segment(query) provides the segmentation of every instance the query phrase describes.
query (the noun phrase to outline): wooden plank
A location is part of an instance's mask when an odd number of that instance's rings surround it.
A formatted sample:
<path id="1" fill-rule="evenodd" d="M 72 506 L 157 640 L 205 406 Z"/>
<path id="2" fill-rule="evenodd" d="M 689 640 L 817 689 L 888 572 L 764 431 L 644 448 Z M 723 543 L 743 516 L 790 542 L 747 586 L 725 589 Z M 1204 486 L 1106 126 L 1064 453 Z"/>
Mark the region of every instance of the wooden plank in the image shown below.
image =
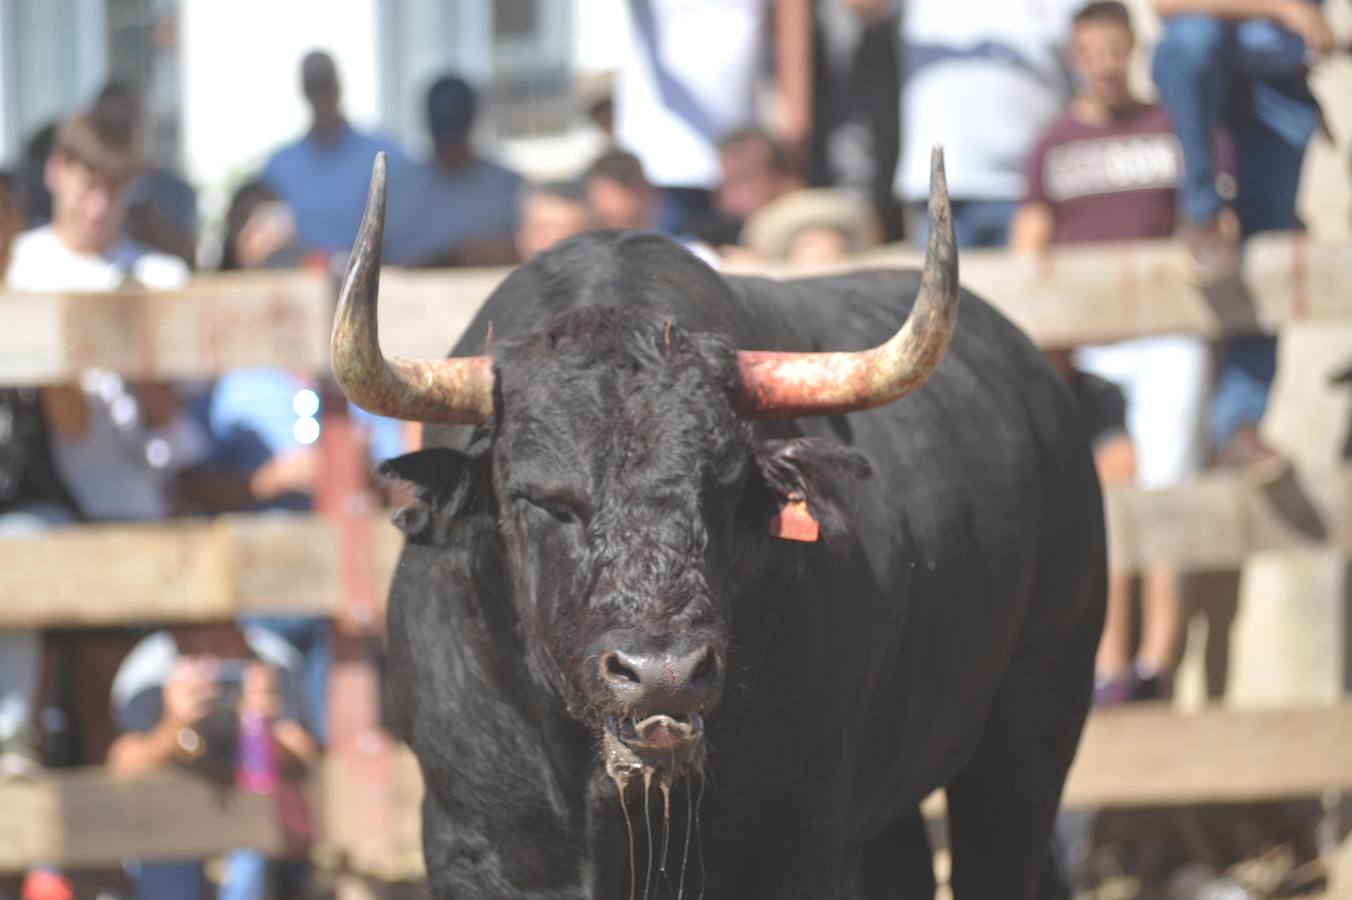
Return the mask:
<path id="1" fill-rule="evenodd" d="M 279 853 L 285 845 L 275 817 L 272 798 L 243 793 L 177 772 L 163 772 L 134 781 L 117 781 L 98 769 L 51 772 L 32 783 L 0 783 L 0 871 L 21 871 L 38 862 L 57 863 L 68 867 L 118 865 L 128 855 L 148 859 L 203 858 L 232 848 L 250 848 Z"/>
<path id="2" fill-rule="evenodd" d="M 1133 806 L 1255 801 L 1318 794 L 1328 788 L 1352 789 L 1352 702 L 1333 707 L 1264 711 L 1209 710 L 1183 715 L 1162 704 L 1136 705 L 1092 714 L 1065 791 L 1066 806 Z M 283 843 L 268 799 L 222 789 L 191 776 L 172 771 L 129 782 L 116 781 L 99 769 L 52 772 L 32 783 L 0 783 L 0 871 L 19 871 L 39 861 L 75 866 L 112 864 L 124 857 L 177 858 L 208 856 L 237 846 L 276 851 Z M 420 806 L 423 788 L 416 761 L 405 746 L 393 750 L 392 806 L 396 811 L 394 839 L 380 858 L 351 853 L 362 844 L 362 828 L 349 767 L 339 759 L 328 759 L 311 783 L 319 812 L 321 855 L 344 859 L 355 872 L 390 880 L 416 878 L 421 873 Z M 937 797 L 926 803 L 927 814 L 942 815 L 943 803 Z"/>
<path id="3" fill-rule="evenodd" d="M 1352 313 L 1352 295 L 1344 288 L 1352 274 L 1352 245 L 1311 243 L 1303 235 L 1265 234 L 1251 239 L 1246 246 L 1241 280 L 1203 290 L 1197 283 L 1186 248 L 1176 241 L 1150 241 L 1063 247 L 1041 260 L 1015 257 L 1000 250 L 966 250 L 960 257 L 961 283 L 992 302 L 1043 346 L 1068 346 L 1178 331 L 1218 338 L 1224 334 L 1273 333 L 1284 323 L 1348 318 Z M 894 245 L 850 261 L 852 266 L 919 266 L 921 258 L 912 251 Z"/>
<path id="4" fill-rule="evenodd" d="M 1162 241 L 1063 248 L 1041 261 L 1018 258 L 997 250 L 964 250 L 961 261 L 962 283 L 990 300 L 1047 347 L 1180 331 L 1210 336 L 1275 330 L 1284 323 L 1352 318 L 1352 294 L 1343 288 L 1352 278 L 1352 245 L 1312 243 L 1299 235 L 1271 234 L 1253 238 L 1246 248 L 1243 282 L 1204 291 L 1195 284 L 1186 252 L 1178 242 Z M 68 380 L 85 367 L 100 366 L 138 377 L 182 378 L 211 376 L 231 368 L 274 364 L 318 373 L 326 371 L 332 287 L 323 274 L 294 271 L 196 276 L 184 289 L 162 292 L 131 290 L 100 294 L 4 294 L 0 299 L 0 384 L 45 383 Z M 511 270 L 496 268 L 412 272 L 388 268 L 382 275 L 380 328 L 384 347 L 392 355 L 436 357 L 446 354 L 486 297 Z M 907 247 L 894 245 L 853 258 L 832 271 L 918 265 L 919 257 Z M 768 264 L 755 271 L 773 277 L 799 277 L 823 270 L 792 270 Z"/>
<path id="5" fill-rule="evenodd" d="M 1332 548 L 1352 556 L 1352 467 L 1297 467 L 1278 480 L 1264 484 L 1232 471 L 1208 471 L 1190 485 L 1164 490 L 1117 489 L 1106 495 L 1112 565 L 1131 572 L 1151 563 L 1167 563 L 1183 570 L 1212 570 L 1237 568 L 1253 553 L 1325 549 Z"/>
<path id="6" fill-rule="evenodd" d="M 233 617 L 242 611 L 333 615 L 338 597 L 338 536 L 333 524 L 301 514 L 270 514 L 156 524 L 90 525 L 0 540 L 0 624 L 0 628 L 155 621 L 198 621 Z M 1231 472 L 1209 473 L 1192 485 L 1167 491 L 1117 490 L 1108 499 L 1110 550 L 1115 565 L 1131 571 L 1152 562 L 1165 562 L 1186 571 L 1234 568 L 1254 553 L 1335 549 L 1352 556 L 1352 468 L 1312 467 L 1295 469 L 1290 477 L 1263 487 Z M 382 512 L 372 522 L 372 556 L 379 598 L 384 599 L 403 539 Z"/>
<path id="7" fill-rule="evenodd" d="M 1333 707 L 1266 711 L 1208 710 L 1193 714 L 1176 713 L 1165 704 L 1130 705 L 1092 715 L 1064 792 L 1067 806 L 1134 806 L 1257 801 L 1319 794 L 1329 787 L 1352 789 L 1352 703 Z"/>
<path id="8" fill-rule="evenodd" d="M 337 538 L 332 525 L 305 514 L 273 514 L 254 516 L 227 516 L 213 521 L 187 520 L 163 524 L 113 524 L 77 526 L 41 534 L 0 539 L 0 611 L 0 627 L 86 626 L 147 621 L 167 623 L 227 619 L 244 612 L 261 612 L 332 615 L 337 601 Z M 383 601 L 402 537 L 382 515 L 373 524 L 374 557 Z"/>
<path id="9" fill-rule="evenodd" d="M 213 376 L 233 368 L 278 365 L 314 372 L 327 372 L 332 288 L 324 275 L 306 271 L 199 275 L 181 289 L 170 291 L 123 290 L 105 293 L 5 293 L 0 300 L 0 384 L 49 383 L 73 380 L 84 369 L 100 366 L 136 378 L 182 379 Z"/>

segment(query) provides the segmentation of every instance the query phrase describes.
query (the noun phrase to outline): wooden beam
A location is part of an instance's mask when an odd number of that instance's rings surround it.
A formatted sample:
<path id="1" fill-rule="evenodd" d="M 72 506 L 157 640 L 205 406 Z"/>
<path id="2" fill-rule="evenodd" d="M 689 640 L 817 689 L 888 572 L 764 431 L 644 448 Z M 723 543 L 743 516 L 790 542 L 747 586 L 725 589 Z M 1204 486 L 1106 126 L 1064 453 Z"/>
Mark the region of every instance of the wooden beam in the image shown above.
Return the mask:
<path id="1" fill-rule="evenodd" d="M 1211 710 L 1183 715 L 1162 704 L 1130 706 L 1092 715 L 1065 790 L 1066 806 L 1125 806 L 1247 802 L 1319 794 L 1327 788 L 1352 788 L 1352 702 L 1333 707 L 1266 711 Z M 214 786 L 192 776 L 168 772 L 129 782 L 116 781 L 100 769 L 52 771 L 33 783 L 0 783 L 0 871 L 19 871 L 41 860 L 70 866 L 112 864 L 127 856 L 168 859 L 207 856 L 240 846 L 275 851 L 283 844 L 269 800 Z M 356 812 L 351 774 L 340 760 L 328 759 L 310 785 L 324 853 L 341 856 L 354 871 L 388 880 L 415 878 L 422 872 L 420 828 L 423 786 L 415 759 L 405 746 L 393 751 L 393 805 L 397 812 L 394 838 L 385 857 L 375 858 L 351 853 L 360 843 L 362 824 Z M 942 802 L 930 802 L 926 812 L 942 816 Z"/>
<path id="2" fill-rule="evenodd" d="M 107 293 L 6 293 L 0 296 L 0 385 L 73 381 L 82 370 L 93 367 L 107 368 L 135 378 L 184 379 L 215 376 L 230 369 L 274 364 L 315 372 L 327 372 L 332 290 L 325 275 L 304 271 L 198 276 L 182 288 L 174 291 L 121 290 Z"/>
<path id="3" fill-rule="evenodd" d="M 338 536 L 333 524 L 301 514 L 274 514 L 152 524 L 86 525 L 0 541 L 0 628 L 107 624 L 146 621 L 198 621 L 231 618 L 245 611 L 334 615 L 338 596 Z M 1333 549 L 1352 556 L 1352 467 L 1301 469 L 1266 487 L 1229 472 L 1210 473 L 1191 486 L 1165 491 L 1124 490 L 1107 498 L 1112 564 L 1131 571 L 1152 562 L 1168 563 L 1184 571 L 1236 568 L 1254 553 Z M 381 513 L 372 523 L 375 577 L 384 598 L 403 539 Z"/>
<path id="4" fill-rule="evenodd" d="M 1274 234 L 1255 237 L 1246 247 L 1243 280 L 1203 291 L 1195 282 L 1187 254 L 1178 242 L 1162 241 L 1061 248 L 1042 262 L 1023 259 L 995 250 L 964 250 L 961 260 L 962 283 L 990 300 L 1045 346 L 1060 346 L 1179 331 L 1209 336 L 1277 330 L 1283 323 L 1352 318 L 1352 295 L 1344 287 L 1352 278 L 1352 245 L 1310 243 L 1301 235 Z M 197 276 L 181 290 L 162 292 L 127 290 L 103 294 L 0 294 L 0 385 L 69 381 L 82 369 L 99 366 L 140 378 L 210 377 L 231 368 L 274 365 L 326 373 L 333 287 L 322 273 L 291 271 Z M 448 351 L 484 300 L 511 270 L 496 268 L 412 272 L 388 268 L 382 275 L 380 327 L 383 344 L 390 355 L 439 357 Z M 894 245 L 854 258 L 832 270 L 919 265 L 919 257 L 907 247 Z M 755 271 L 773 277 L 796 277 L 823 272 L 764 264 Z"/>
<path id="5" fill-rule="evenodd" d="M 188 520 L 163 524 L 116 524 L 76 526 L 41 534 L 0 540 L 0 569 L 8 573 L 0 582 L 0 627 L 89 626 L 142 621 L 179 622 L 230 619 L 247 612 L 293 613 L 326 616 L 335 612 L 338 594 L 337 536 L 333 525 L 306 514 L 280 514 L 260 516 L 225 516 L 212 521 Z M 383 599 L 403 537 L 382 517 L 373 527 L 374 553 Z"/>
<path id="6" fill-rule="evenodd" d="M 30 783 L 12 782 L 0 783 L 0 871 L 21 871 L 37 863 L 53 863 L 70 867 L 116 865 L 127 856 L 158 860 L 202 858 L 233 848 L 251 848 L 276 853 L 285 847 L 271 798 L 220 787 L 193 776 L 169 771 L 133 781 L 117 781 L 100 769 L 54 771 Z"/>
<path id="7" fill-rule="evenodd" d="M 1091 715 L 1066 787 L 1064 801 L 1067 806 L 1133 806 L 1244 802 L 1317 795 L 1328 788 L 1352 789 L 1352 702 L 1333 707 L 1255 711 L 1212 709 L 1190 714 L 1177 713 L 1165 704 L 1130 705 Z"/>
<path id="8" fill-rule="evenodd" d="M 1111 564 L 1128 572 L 1152 563 L 1170 564 L 1181 570 L 1203 571 L 1238 568 L 1254 553 L 1331 549 L 1352 557 L 1352 467 L 1335 468 L 1293 468 L 1275 481 L 1260 482 L 1233 471 L 1210 471 L 1188 486 L 1162 490 L 1120 489 L 1108 492 L 1106 499 Z"/>

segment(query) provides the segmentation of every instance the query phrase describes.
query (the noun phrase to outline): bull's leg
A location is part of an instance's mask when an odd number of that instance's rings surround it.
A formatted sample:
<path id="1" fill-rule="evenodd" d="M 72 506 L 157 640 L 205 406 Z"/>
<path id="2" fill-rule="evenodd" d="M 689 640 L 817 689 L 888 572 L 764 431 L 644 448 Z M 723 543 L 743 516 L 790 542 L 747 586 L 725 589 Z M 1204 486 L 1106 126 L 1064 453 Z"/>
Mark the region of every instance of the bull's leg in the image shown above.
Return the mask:
<path id="1" fill-rule="evenodd" d="M 1050 854 L 1052 828 L 1062 788 L 1090 704 L 1093 658 L 1101 616 L 1086 612 L 1062 646 L 1035 646 L 1012 661 L 1006 679 L 991 709 L 986 731 L 972 761 L 947 788 L 953 860 L 952 883 L 956 900 L 1025 900 L 1070 897 Z"/>
<path id="2" fill-rule="evenodd" d="M 918 810 L 912 814 L 902 817 L 870 841 L 852 846 L 848 851 L 845 899 L 850 900 L 933 900 L 936 888 L 931 850 L 923 818 Z"/>

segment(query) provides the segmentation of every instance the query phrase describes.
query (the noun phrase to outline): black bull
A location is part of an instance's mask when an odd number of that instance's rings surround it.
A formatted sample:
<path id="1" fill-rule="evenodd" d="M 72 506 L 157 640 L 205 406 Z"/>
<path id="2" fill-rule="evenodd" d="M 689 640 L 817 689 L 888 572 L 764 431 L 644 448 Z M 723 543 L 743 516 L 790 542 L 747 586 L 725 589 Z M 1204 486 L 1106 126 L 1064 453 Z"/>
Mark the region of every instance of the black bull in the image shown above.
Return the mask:
<path id="1" fill-rule="evenodd" d="M 411 744 L 424 774 L 423 841 L 430 882 L 437 898 L 740 898 L 932 897 L 931 855 L 917 804 L 935 788 L 947 788 L 954 892 L 959 899 L 1061 896 L 1048 834 L 1090 701 L 1093 656 L 1103 613 L 1105 554 L 1099 490 L 1082 427 L 1069 393 L 1032 343 L 978 297 L 962 294 L 960 324 L 942 363 L 921 390 L 889 406 L 848 414 L 750 422 L 737 410 L 735 348 L 808 351 L 871 348 L 896 331 L 919 287 L 916 273 L 880 272 L 786 282 L 719 276 L 678 245 L 653 235 L 596 232 L 573 239 L 514 271 L 487 301 L 452 354 L 479 353 L 493 333 L 492 415 L 479 428 L 429 427 L 424 450 L 386 464 L 386 473 L 418 484 L 420 498 L 395 515 L 408 537 L 392 587 L 388 620 L 389 700 L 398 733 Z M 772 537 L 769 524 L 788 497 L 802 494 L 822 530 L 815 543 Z"/>

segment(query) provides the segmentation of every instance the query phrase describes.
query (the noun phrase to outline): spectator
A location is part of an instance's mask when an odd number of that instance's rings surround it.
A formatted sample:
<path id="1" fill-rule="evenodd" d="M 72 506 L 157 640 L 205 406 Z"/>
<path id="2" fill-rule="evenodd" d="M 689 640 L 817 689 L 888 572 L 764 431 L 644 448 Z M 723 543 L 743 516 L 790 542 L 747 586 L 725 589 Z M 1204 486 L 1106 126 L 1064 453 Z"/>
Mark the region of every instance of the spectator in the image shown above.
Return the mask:
<path id="1" fill-rule="evenodd" d="M 575 182 L 551 182 L 528 187 L 524 190 L 520 203 L 519 224 L 514 238 L 518 257 L 525 262 L 564 239 L 588 230 L 592 225 L 592 218 L 583 187 Z"/>
<path id="2" fill-rule="evenodd" d="M 124 226 L 127 235 L 157 250 L 174 255 L 191 267 L 196 259 L 197 227 L 196 193 L 185 180 L 165 168 L 146 165 L 136 173 L 127 189 L 127 209 Z M 140 100 L 128 88 L 117 82 L 109 82 L 99 93 L 95 106 L 103 116 L 122 119 L 139 143 L 145 127 Z"/>
<path id="3" fill-rule="evenodd" d="M 585 190 L 596 226 L 602 228 L 652 230 L 658 227 L 658 195 L 647 178 L 641 161 L 636 155 L 622 150 L 614 150 L 603 154 L 591 164 L 584 176 Z"/>
<path id="4" fill-rule="evenodd" d="M 385 238 L 385 254 L 389 262 L 405 266 L 500 265 L 516 261 L 512 237 L 517 225 L 517 205 L 523 181 L 520 176 L 477 154 L 470 140 L 478 102 L 474 91 L 465 80 L 450 75 L 436 79 L 427 92 L 427 125 L 434 144 L 432 158 L 391 172 L 389 185 L 388 222 Z"/>
<path id="5" fill-rule="evenodd" d="M 652 183 L 660 189 L 658 226 L 669 235 L 686 232 L 694 215 L 709 210 L 719 175 L 715 143 L 723 136 L 756 123 L 756 96 L 770 19 L 773 11 L 776 71 L 782 106 L 778 135 L 795 161 L 805 154 L 811 119 L 811 2 L 804 0 L 628 0 L 630 39 L 616 78 L 615 125 L 618 144 L 636 154 Z"/>
<path id="6" fill-rule="evenodd" d="M 1041 253 L 1051 245 L 1171 237 L 1181 154 L 1163 109 L 1137 101 L 1128 87 L 1128 67 L 1135 40 L 1126 8 L 1116 0 L 1091 2 L 1074 16 L 1071 61 L 1081 86 L 1066 112 L 1040 138 L 1028 161 L 1028 193 L 1013 222 L 1010 246 L 1021 252 Z M 1199 338 L 1168 334 L 1076 350 L 1073 368 L 1113 382 L 1126 396 L 1126 420 L 1134 451 L 1132 458 L 1114 444 L 1100 448 L 1099 467 L 1109 482 L 1133 477 L 1144 488 L 1177 486 L 1195 475 L 1203 463 L 1203 424 L 1209 367 L 1207 347 Z M 1182 639 L 1182 615 L 1175 570 L 1155 565 L 1144 573 L 1142 635 L 1133 659 L 1126 573 L 1113 573 L 1107 619 L 1098 657 L 1098 696 L 1101 702 L 1160 696 L 1165 689 Z"/>
<path id="7" fill-rule="evenodd" d="M 288 204 L 295 218 L 298 242 L 304 250 L 327 254 L 350 252 L 363 211 L 372 163 L 378 151 L 388 152 L 392 165 L 406 161 L 403 151 L 391 139 L 356 131 L 341 112 L 341 93 L 336 67 L 330 54 L 314 50 L 304 57 L 301 68 L 302 89 L 312 114 L 310 129 L 303 138 L 276 151 L 265 165 L 260 179 Z"/>
<path id="8" fill-rule="evenodd" d="M 122 234 L 127 187 L 138 168 L 137 147 L 125 120 L 105 117 L 97 109 L 77 115 L 62 125 L 46 168 L 46 183 L 54 199 L 52 224 L 23 233 L 15 243 L 8 284 L 17 289 L 107 291 L 129 283 L 151 288 L 173 288 L 185 282 L 188 272 L 181 260 L 153 252 Z M 96 519 L 154 519 L 169 513 L 169 489 L 174 475 L 203 458 L 205 438 L 178 409 L 176 400 L 168 385 L 129 385 L 111 372 L 90 371 L 76 384 L 43 391 L 43 406 L 55 433 L 55 459 L 83 514 Z"/>
<path id="9" fill-rule="evenodd" d="M 91 520 L 155 520 L 169 515 L 177 498 L 179 475 L 204 460 L 209 446 L 205 432 L 181 408 L 174 389 L 163 383 L 131 383 L 106 370 L 87 370 L 76 383 L 41 389 L 40 402 L 49 429 L 52 460 L 80 515 Z M 40 291 L 106 291 L 132 283 L 150 288 L 174 288 L 187 278 L 187 269 L 179 259 L 155 253 L 122 235 L 127 186 L 138 168 L 135 140 L 124 120 L 92 110 L 78 114 L 61 125 L 44 173 L 53 200 L 52 223 L 23 233 L 15 243 L 7 281 L 12 288 Z M 67 674 L 74 687 L 67 718 L 78 727 L 79 746 L 72 755 L 74 761 L 102 759 L 111 736 L 106 690 L 114 669 L 134 639 L 131 629 L 84 630 L 67 638 L 59 654 L 74 671 Z"/>
<path id="10" fill-rule="evenodd" d="M 283 639 L 262 630 L 246 629 L 243 633 L 230 624 L 208 624 L 152 633 L 138 643 L 119 669 L 112 684 L 111 705 L 120 733 L 109 748 L 108 767 L 115 776 L 135 777 L 181 764 L 220 780 L 239 779 L 241 759 L 237 738 L 243 716 L 260 716 L 268 730 L 269 752 L 283 776 L 301 771 L 318 756 L 314 741 L 298 721 L 297 654 Z M 206 879 L 199 861 L 141 863 L 130 867 L 139 900 L 206 900 Z M 266 862 L 256 850 L 227 852 L 220 896 L 232 900 L 261 900 L 266 894 Z"/>
<path id="11" fill-rule="evenodd" d="M 819 188 L 793 191 L 768 203 L 753 214 L 746 224 L 744 244 L 753 252 L 764 258 L 784 260 L 795 266 L 828 266 L 843 263 L 852 256 L 877 243 L 877 223 L 871 212 L 850 195 L 835 189 Z"/>
<path id="12" fill-rule="evenodd" d="M 758 128 L 746 128 L 734 132 L 722 139 L 718 146 L 720 177 L 714 196 L 714 208 L 711 213 L 696 217 L 692 223 L 692 231 L 715 247 L 740 243 L 742 229 L 751 216 L 775 199 L 803 187 L 803 182 L 793 170 L 779 145 L 769 134 Z"/>
<path id="13" fill-rule="evenodd" d="M 1186 238 L 1205 280 L 1223 279 L 1237 271 L 1237 251 L 1222 223 L 1215 145 L 1218 129 L 1227 128 L 1234 148 L 1236 192 L 1234 207 L 1241 238 L 1267 230 L 1290 230 L 1300 228 L 1295 206 L 1303 155 L 1320 114 L 1307 82 L 1308 58 L 1331 52 L 1335 41 L 1317 3 L 1310 0 L 1154 0 L 1154 8 L 1163 18 L 1163 34 L 1155 52 L 1154 75 L 1161 101 L 1171 116 L 1183 150 L 1183 176 L 1178 200 Z M 1281 471 L 1275 454 L 1259 437 L 1257 427 L 1265 411 L 1268 390 L 1275 372 L 1276 346 L 1274 338 L 1232 340 L 1224 351 L 1212 405 L 1212 431 L 1221 462 L 1257 465 L 1271 472 Z"/>
<path id="14" fill-rule="evenodd" d="M 930 149 L 936 141 L 944 146 L 956 241 L 963 247 L 1006 245 L 1010 219 L 1027 190 L 1023 171 L 1034 142 L 1065 106 L 1071 86 L 1062 65 L 1069 21 L 1080 0 L 979 0 L 958 4 L 939 0 L 906 0 L 902 13 L 902 111 L 900 159 L 893 187 L 902 204 L 909 238 L 919 249 L 925 246 Z"/>

